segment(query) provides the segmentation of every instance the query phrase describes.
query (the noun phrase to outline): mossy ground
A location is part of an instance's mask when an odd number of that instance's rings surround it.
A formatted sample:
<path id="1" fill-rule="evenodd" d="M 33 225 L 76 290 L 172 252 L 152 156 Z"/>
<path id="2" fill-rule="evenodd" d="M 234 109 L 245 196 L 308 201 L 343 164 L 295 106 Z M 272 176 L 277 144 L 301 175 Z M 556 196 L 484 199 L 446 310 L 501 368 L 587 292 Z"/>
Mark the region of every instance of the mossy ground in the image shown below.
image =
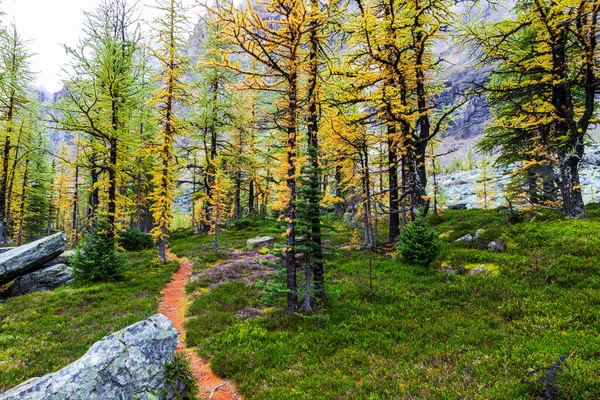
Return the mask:
<path id="1" fill-rule="evenodd" d="M 4 303 L 0 303 L 0 393 L 28 379 L 58 370 L 82 356 L 94 342 L 109 334 L 148 317 L 156 313 L 160 292 L 179 266 L 176 262 L 162 266 L 155 263 L 156 251 L 148 251 L 128 254 L 132 266 L 126 271 L 124 281 L 107 283 L 79 283 L 75 282 L 53 291 L 37 293 L 11 298 Z"/>
<path id="2" fill-rule="evenodd" d="M 512 221 L 507 213 L 494 210 L 450 211 L 429 221 L 443 237 L 443 250 L 436 267 L 426 270 L 408 265 L 398 258 L 356 250 L 340 250 L 328 256 L 326 277 L 328 296 L 326 308 L 310 316 L 288 315 L 277 309 L 269 310 L 265 316 L 240 322 L 235 316 L 236 310 L 259 306 L 260 291 L 237 282 L 221 284 L 202 296 L 202 281 L 187 286 L 196 298 L 188 310 L 187 341 L 209 360 L 216 374 L 235 380 L 246 399 L 382 399 L 409 398 L 438 399 L 536 399 L 539 387 L 522 382 L 536 380 L 542 372 L 528 376 L 531 371 L 551 365 L 564 355 L 571 355 L 555 384 L 563 389 L 565 399 L 600 399 L 600 227 L 597 206 L 588 207 L 588 220 L 567 220 L 551 213 L 524 215 L 520 221 Z M 198 269 L 207 268 L 227 256 L 211 254 L 211 237 L 183 232 L 174 239 L 172 247 L 176 253 L 193 258 Z M 241 249 L 246 238 L 277 232 L 279 227 L 276 221 L 256 221 L 222 235 L 221 248 Z M 491 276 L 447 275 L 437 271 L 444 264 L 458 269 L 483 264 L 493 266 Z M 352 240 L 353 229 L 335 221 L 332 245 Z M 469 245 L 453 240 L 478 229 L 484 230 L 481 240 Z M 488 252 L 487 243 L 502 238 L 509 248 L 503 253 Z M 373 292 L 370 291 L 369 262 L 373 264 Z"/>

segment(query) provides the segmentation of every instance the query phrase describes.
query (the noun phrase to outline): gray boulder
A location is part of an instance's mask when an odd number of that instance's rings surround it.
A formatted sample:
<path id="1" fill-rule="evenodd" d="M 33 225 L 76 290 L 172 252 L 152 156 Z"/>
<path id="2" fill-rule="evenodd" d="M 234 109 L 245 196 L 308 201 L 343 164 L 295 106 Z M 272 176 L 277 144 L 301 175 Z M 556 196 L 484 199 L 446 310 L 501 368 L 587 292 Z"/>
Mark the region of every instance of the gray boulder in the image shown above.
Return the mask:
<path id="1" fill-rule="evenodd" d="M 172 361 L 174 357 L 173 353 L 177 345 L 177 332 L 168 318 L 159 313 L 152 317 L 108 336 L 93 345 L 83 357 L 59 371 L 38 378 L 34 378 L 0 395 L 0 400 L 70 400 L 143 399 L 159 399 L 162 391 L 166 386 L 165 363 Z"/>
<path id="2" fill-rule="evenodd" d="M 482 265 L 478 267 L 470 270 L 469 273 L 471 275 L 490 275 L 491 273 L 491 271 L 484 266 L 486 265 Z"/>
<path id="3" fill-rule="evenodd" d="M 499 252 L 503 252 L 505 249 L 502 243 L 495 241 L 493 241 L 488 244 L 488 250 L 491 251 Z"/>
<path id="4" fill-rule="evenodd" d="M 478 240 L 480 238 L 483 231 L 482 229 L 478 229 L 475 234 L 474 239 L 474 240 Z"/>
<path id="5" fill-rule="evenodd" d="M 469 234 L 468 234 L 454 241 L 457 242 L 465 242 L 469 243 L 473 241 L 473 237 Z"/>
<path id="6" fill-rule="evenodd" d="M 9 297 L 41 291 L 52 290 L 72 281 L 73 281 L 72 271 L 70 267 L 64 264 L 56 264 L 42 269 L 38 271 L 17 278 L 4 294 Z"/>
<path id="7" fill-rule="evenodd" d="M 250 251 L 252 250 L 256 250 L 264 247 L 268 248 L 272 248 L 274 243 L 275 239 L 274 237 L 264 236 L 266 237 L 259 237 L 248 239 L 246 243 L 246 249 Z"/>
<path id="8" fill-rule="evenodd" d="M 449 206 L 448 208 L 451 210 L 462 210 L 467 209 L 467 204 L 462 203 L 460 204 L 454 204 Z"/>
<path id="9" fill-rule="evenodd" d="M 0 247 L 0 254 L 7 252 L 14 249 L 16 247 Z"/>
<path id="10" fill-rule="evenodd" d="M 47 263 L 53 260 L 66 250 L 67 246 L 66 237 L 64 233 L 58 233 L 13 249 L 4 253 L 0 254 L 0 285 L 7 283 L 19 277 L 40 269 Z"/>

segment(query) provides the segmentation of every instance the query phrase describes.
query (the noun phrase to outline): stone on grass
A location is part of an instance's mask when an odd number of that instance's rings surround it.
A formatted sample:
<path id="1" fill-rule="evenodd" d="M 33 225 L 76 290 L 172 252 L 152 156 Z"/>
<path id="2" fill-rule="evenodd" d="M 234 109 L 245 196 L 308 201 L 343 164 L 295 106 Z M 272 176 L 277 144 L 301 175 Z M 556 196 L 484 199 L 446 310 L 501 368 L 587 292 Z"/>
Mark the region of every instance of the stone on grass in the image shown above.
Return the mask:
<path id="1" fill-rule="evenodd" d="M 490 275 L 491 273 L 492 272 L 488 269 L 487 269 L 485 265 L 480 265 L 479 267 L 472 269 L 469 272 L 470 275 Z"/>
<path id="2" fill-rule="evenodd" d="M 259 249 L 264 247 L 269 249 L 272 248 L 274 243 L 275 239 L 274 237 L 264 236 L 266 237 L 258 237 L 252 238 L 247 240 L 246 245 L 246 249 L 250 251 Z"/>
<path id="3" fill-rule="evenodd" d="M 475 234 L 474 239 L 474 240 L 478 240 L 481 236 L 481 235 L 483 232 L 483 230 L 482 229 L 478 229 Z"/>
<path id="4" fill-rule="evenodd" d="M 506 249 L 504 247 L 501 242 L 493 241 L 488 244 L 488 249 L 489 251 L 502 252 Z"/>
<path id="5" fill-rule="evenodd" d="M 466 242 L 468 243 L 473 241 L 473 237 L 469 234 L 466 235 L 462 237 L 457 239 L 455 242 Z"/>
<path id="6" fill-rule="evenodd" d="M 461 203 L 459 204 L 454 204 L 449 206 L 448 208 L 451 210 L 463 210 L 467 209 L 467 204 Z"/>
<path id="7" fill-rule="evenodd" d="M 70 267 L 64 264 L 56 264 L 42 269 L 38 271 L 17 278 L 4 294 L 9 297 L 31 293 L 35 292 L 51 290 L 73 281 L 72 270 Z"/>
<path id="8" fill-rule="evenodd" d="M 166 385 L 165 364 L 173 360 L 173 353 L 177 345 L 177 332 L 168 318 L 159 313 L 152 317 L 108 336 L 94 344 L 82 358 L 58 371 L 39 378 L 34 378 L 0 395 L 0 400 L 82 400 L 133 399 L 159 399 Z"/>
<path id="9" fill-rule="evenodd" d="M 0 255 L 0 285 L 7 283 L 19 277 L 40 269 L 47 263 L 53 260 L 66 250 L 67 245 L 66 241 L 66 237 L 64 233 L 59 233 L 41 239 L 25 245 L 17 247 Z"/>

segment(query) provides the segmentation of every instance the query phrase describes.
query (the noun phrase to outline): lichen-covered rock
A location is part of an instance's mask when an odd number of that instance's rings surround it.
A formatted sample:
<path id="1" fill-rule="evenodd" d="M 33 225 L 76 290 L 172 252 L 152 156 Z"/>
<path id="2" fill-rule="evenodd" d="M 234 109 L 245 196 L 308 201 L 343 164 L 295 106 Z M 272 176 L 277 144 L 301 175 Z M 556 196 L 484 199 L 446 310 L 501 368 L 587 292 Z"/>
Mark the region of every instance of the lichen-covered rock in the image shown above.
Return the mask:
<path id="1" fill-rule="evenodd" d="M 469 243 L 473 241 L 473 237 L 469 234 L 466 235 L 455 240 L 455 242 L 465 242 Z"/>
<path id="2" fill-rule="evenodd" d="M 248 239 L 246 243 L 246 249 L 250 251 L 258 249 L 265 247 L 266 248 L 272 248 L 274 243 L 275 239 L 274 237 L 264 236 L 266 237 L 259 237 Z"/>
<path id="3" fill-rule="evenodd" d="M 14 249 L 14 247 L 0 247 L 0 254 L 7 252 Z"/>
<path id="4" fill-rule="evenodd" d="M 14 282 L 4 294 L 9 297 L 36 292 L 51 290 L 73 281 L 72 270 L 70 267 L 64 264 L 56 264 L 18 278 Z"/>
<path id="5" fill-rule="evenodd" d="M 40 269 L 47 263 L 53 260 L 66 250 L 67 246 L 65 233 L 58 233 L 13 249 L 4 253 L 0 254 L 0 284 L 7 283 L 19 277 Z"/>
<path id="6" fill-rule="evenodd" d="M 69 400 L 144 399 L 159 399 L 166 384 L 165 364 L 173 360 L 173 353 L 177 345 L 177 333 L 170 320 L 161 314 L 157 314 L 152 317 L 108 336 L 93 345 L 83 357 L 59 371 L 37 378 L 32 379 L 0 395 L 0 400 Z"/>
<path id="7" fill-rule="evenodd" d="M 491 272 L 485 265 L 481 265 L 481 266 L 471 269 L 469 272 L 470 275 L 489 275 L 492 273 Z"/>
<path id="8" fill-rule="evenodd" d="M 502 242 L 503 241 L 493 241 L 488 244 L 488 249 L 489 251 L 500 252 L 504 252 L 505 250 L 505 248 Z"/>

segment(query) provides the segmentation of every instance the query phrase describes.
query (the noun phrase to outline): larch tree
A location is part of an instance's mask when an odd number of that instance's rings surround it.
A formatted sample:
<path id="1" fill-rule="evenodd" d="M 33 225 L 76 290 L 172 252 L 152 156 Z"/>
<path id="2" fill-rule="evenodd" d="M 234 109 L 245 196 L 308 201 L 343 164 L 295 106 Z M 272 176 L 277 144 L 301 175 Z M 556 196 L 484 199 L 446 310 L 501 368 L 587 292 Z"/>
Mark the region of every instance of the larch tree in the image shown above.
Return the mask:
<path id="1" fill-rule="evenodd" d="M 299 75 L 302 61 L 301 54 L 307 18 L 307 11 L 305 3 L 299 0 L 274 0 L 257 5 L 248 2 L 243 10 L 237 9 L 231 4 L 212 11 L 223 26 L 224 36 L 237 47 L 230 56 L 245 55 L 265 70 L 249 70 L 232 56 L 226 59 L 226 67 L 242 73 L 249 78 L 249 88 L 269 91 L 278 95 L 276 105 L 278 118 L 273 121 L 284 135 L 282 139 L 284 154 L 280 169 L 282 173 L 282 182 L 276 208 L 283 211 L 286 225 L 286 241 L 284 253 L 288 294 L 287 303 L 288 312 L 293 313 L 298 305 L 295 251 L 296 232 L 295 231 L 298 163 L 297 156 L 298 115 L 300 110 L 299 97 L 300 84 Z"/>
<path id="2" fill-rule="evenodd" d="M 59 103 L 54 117 L 57 129 L 80 133 L 86 136 L 89 149 L 87 160 L 91 176 L 92 195 L 90 199 L 91 214 L 94 216 L 101 200 L 106 204 L 104 211 L 109 237 L 115 237 L 118 210 L 119 184 L 121 180 L 123 152 L 127 147 L 133 131 L 132 116 L 137 109 L 140 101 L 140 65 L 136 58 L 140 56 L 140 36 L 137 26 L 137 15 L 136 4 L 132 4 L 127 0 L 104 0 L 95 11 L 86 13 L 86 36 L 78 48 L 65 48 L 72 59 L 73 74 L 65 83 L 66 90 L 65 96 Z M 105 191 L 100 191 L 98 187 L 104 187 Z"/>
<path id="3" fill-rule="evenodd" d="M 518 141 L 527 145 L 526 150 L 539 149 L 544 153 L 555 155 L 558 161 L 559 182 L 563 212 L 566 216 L 578 218 L 585 215 L 579 173 L 580 165 L 585 149 L 586 134 L 596 115 L 596 97 L 598 77 L 598 15 L 600 11 L 600 1 L 575 2 L 535 0 L 531 2 L 521 1 L 517 3 L 515 16 L 489 26 L 478 26 L 474 23 L 468 27 L 468 43 L 484 53 L 483 62 L 498 62 L 498 68 L 492 75 L 492 80 L 482 88 L 492 95 L 492 105 L 496 110 L 493 128 L 487 133 L 488 149 L 493 142 L 502 149 L 502 154 L 508 154 Z M 550 161 L 529 152 L 527 156 L 517 162 L 548 167 Z"/>
<path id="4" fill-rule="evenodd" d="M 10 194 L 12 189 L 11 178 L 14 174 L 15 162 L 19 157 L 15 154 L 19 148 L 19 135 L 18 122 L 22 112 L 25 111 L 30 100 L 29 93 L 33 77 L 30 67 L 30 60 L 31 56 L 26 46 L 26 42 L 22 38 L 13 24 L 9 29 L 0 31 L 0 118 L 2 143 L 0 149 L 1 160 L 0 171 L 0 245 L 6 243 L 10 226 L 9 214 Z"/>
<path id="5" fill-rule="evenodd" d="M 352 91 L 340 101 L 359 103 L 371 108 L 371 115 L 364 120 L 385 129 L 388 153 L 388 176 L 390 241 L 397 240 L 400 229 L 400 203 L 406 198 L 410 198 L 410 209 L 413 219 L 421 209 L 426 213 L 429 206 L 429 199 L 426 193 L 427 181 L 427 150 L 429 142 L 444 129 L 452 112 L 462 105 L 462 100 L 442 111 L 434 99 L 434 95 L 441 90 L 434 76 L 438 63 L 433 54 L 433 46 L 436 41 L 443 38 L 445 28 L 451 25 L 454 17 L 446 0 L 427 1 L 411 0 L 371 1 L 357 0 L 358 12 L 350 18 L 347 30 L 353 33 L 353 39 L 350 43 L 350 54 L 340 73 L 353 77 Z M 399 171 L 402 179 L 398 179 Z"/>
<path id="6" fill-rule="evenodd" d="M 183 121 L 178 117 L 179 109 L 186 99 L 185 86 L 182 79 L 185 73 L 186 61 L 181 52 L 184 43 L 183 38 L 186 26 L 185 9 L 178 0 L 158 0 L 155 7 L 164 15 L 155 21 L 155 28 L 159 49 L 151 49 L 151 54 L 159 62 L 160 70 L 156 76 L 158 84 L 158 89 L 152 102 L 157 108 L 157 118 L 161 127 L 157 144 L 154 149 L 158 160 L 153 175 L 154 190 L 151 197 L 153 202 L 152 208 L 155 224 L 152 234 L 159 246 L 159 258 L 162 263 L 166 263 L 166 243 L 169 237 L 173 214 L 174 168 L 175 164 L 174 145 L 175 136 L 185 133 Z"/>

